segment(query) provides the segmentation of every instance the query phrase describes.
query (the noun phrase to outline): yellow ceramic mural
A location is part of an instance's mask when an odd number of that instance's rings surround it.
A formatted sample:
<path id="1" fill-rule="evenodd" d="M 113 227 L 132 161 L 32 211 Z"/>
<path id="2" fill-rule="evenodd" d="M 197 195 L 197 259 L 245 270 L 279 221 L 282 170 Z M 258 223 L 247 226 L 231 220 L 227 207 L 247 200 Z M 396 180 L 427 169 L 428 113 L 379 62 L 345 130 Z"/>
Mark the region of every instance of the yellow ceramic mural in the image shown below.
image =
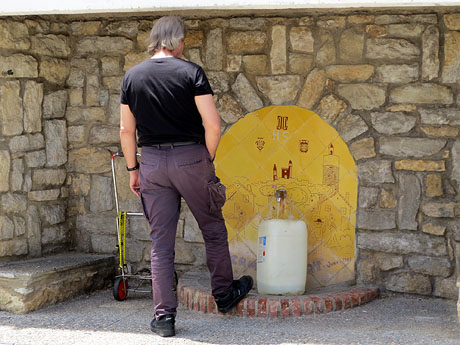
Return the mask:
<path id="1" fill-rule="evenodd" d="M 307 289 L 336 284 L 354 279 L 354 259 L 357 192 L 357 168 L 347 146 L 334 129 L 313 112 L 294 106 L 270 106 L 249 114 L 232 126 L 222 139 L 216 157 L 216 173 L 227 187 L 227 201 L 223 209 L 228 229 L 233 268 L 236 277 L 246 273 L 256 277 L 257 244 L 259 223 L 270 214 L 274 191 L 279 188 L 286 188 L 291 205 L 291 212 L 294 217 L 306 221 L 308 232 L 308 250 Z"/>

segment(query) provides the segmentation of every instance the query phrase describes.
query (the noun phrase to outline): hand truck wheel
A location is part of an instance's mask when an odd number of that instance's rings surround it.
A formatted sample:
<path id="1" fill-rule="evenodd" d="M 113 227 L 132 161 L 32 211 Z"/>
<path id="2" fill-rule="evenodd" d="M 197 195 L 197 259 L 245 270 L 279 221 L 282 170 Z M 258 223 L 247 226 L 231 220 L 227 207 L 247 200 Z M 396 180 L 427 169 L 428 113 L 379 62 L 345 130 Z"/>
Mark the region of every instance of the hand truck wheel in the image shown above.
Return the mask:
<path id="1" fill-rule="evenodd" d="M 128 282 L 126 278 L 121 277 L 117 277 L 114 283 L 113 291 L 113 295 L 116 301 L 123 301 L 127 298 L 128 294 Z"/>

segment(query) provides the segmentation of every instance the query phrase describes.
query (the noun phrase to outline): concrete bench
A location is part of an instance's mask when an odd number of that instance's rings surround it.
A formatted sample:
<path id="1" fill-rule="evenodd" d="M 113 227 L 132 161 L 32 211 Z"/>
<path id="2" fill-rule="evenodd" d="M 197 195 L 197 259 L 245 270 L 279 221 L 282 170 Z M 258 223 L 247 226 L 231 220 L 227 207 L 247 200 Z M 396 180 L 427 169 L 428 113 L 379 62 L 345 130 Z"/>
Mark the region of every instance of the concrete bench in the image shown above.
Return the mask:
<path id="1" fill-rule="evenodd" d="M 113 279 L 115 272 L 115 260 L 113 256 L 70 252 L 39 258 L 0 263 L 0 310 L 18 313 L 26 313 L 73 297 L 78 295 L 102 288 Z"/>

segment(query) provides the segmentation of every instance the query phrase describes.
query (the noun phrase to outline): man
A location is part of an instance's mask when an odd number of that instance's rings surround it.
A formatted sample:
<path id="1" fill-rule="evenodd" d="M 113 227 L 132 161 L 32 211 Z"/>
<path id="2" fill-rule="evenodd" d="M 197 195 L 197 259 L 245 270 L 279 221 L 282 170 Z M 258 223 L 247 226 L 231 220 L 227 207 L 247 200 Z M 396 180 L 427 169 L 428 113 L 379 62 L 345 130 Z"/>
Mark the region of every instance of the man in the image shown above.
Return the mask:
<path id="1" fill-rule="evenodd" d="M 174 251 L 176 229 L 180 211 L 180 201 L 183 197 L 197 221 L 202 232 L 205 243 L 207 262 L 211 275 L 211 289 L 219 310 L 224 313 L 235 306 L 252 288 L 253 280 L 249 275 L 234 281 L 228 247 L 227 232 L 221 209 L 225 201 L 225 188 L 216 177 L 213 162 L 220 139 L 220 119 L 213 100 L 213 93 L 204 71 L 197 65 L 180 59 L 184 48 L 185 26 L 180 17 L 162 17 L 152 28 L 148 41 L 148 50 L 153 56 L 128 71 L 123 79 L 121 94 L 121 143 L 130 176 L 130 189 L 140 197 L 145 215 L 150 224 L 152 244 L 151 255 L 152 285 L 155 316 L 151 323 L 151 330 L 161 336 L 175 336 L 175 321 L 177 301 L 173 291 Z M 136 129 L 138 138 L 138 145 L 143 148 L 140 167 L 136 159 Z"/>

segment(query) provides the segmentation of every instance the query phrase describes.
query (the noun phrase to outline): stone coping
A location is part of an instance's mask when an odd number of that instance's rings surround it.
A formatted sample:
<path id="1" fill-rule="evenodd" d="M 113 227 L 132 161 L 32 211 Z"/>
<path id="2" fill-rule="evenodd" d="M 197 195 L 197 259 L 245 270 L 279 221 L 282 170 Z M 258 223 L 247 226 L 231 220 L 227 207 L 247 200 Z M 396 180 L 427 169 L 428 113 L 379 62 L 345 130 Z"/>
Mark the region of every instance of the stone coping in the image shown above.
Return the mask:
<path id="1" fill-rule="evenodd" d="M 284 317 L 291 317 L 309 314 L 317 314 L 343 310 L 355 307 L 369 302 L 375 299 L 379 296 L 379 289 L 374 287 L 344 287 L 340 288 L 336 288 L 328 292 L 313 292 L 298 296 L 277 296 L 259 295 L 253 290 L 249 293 L 247 297 L 238 303 L 237 307 L 231 310 L 227 315 L 243 317 L 267 317 L 271 318 Z M 181 278 L 177 289 L 179 303 L 188 309 L 205 313 L 220 314 L 217 310 L 213 297 L 210 293 L 210 287 L 209 275 L 205 272 L 187 272 Z"/>

